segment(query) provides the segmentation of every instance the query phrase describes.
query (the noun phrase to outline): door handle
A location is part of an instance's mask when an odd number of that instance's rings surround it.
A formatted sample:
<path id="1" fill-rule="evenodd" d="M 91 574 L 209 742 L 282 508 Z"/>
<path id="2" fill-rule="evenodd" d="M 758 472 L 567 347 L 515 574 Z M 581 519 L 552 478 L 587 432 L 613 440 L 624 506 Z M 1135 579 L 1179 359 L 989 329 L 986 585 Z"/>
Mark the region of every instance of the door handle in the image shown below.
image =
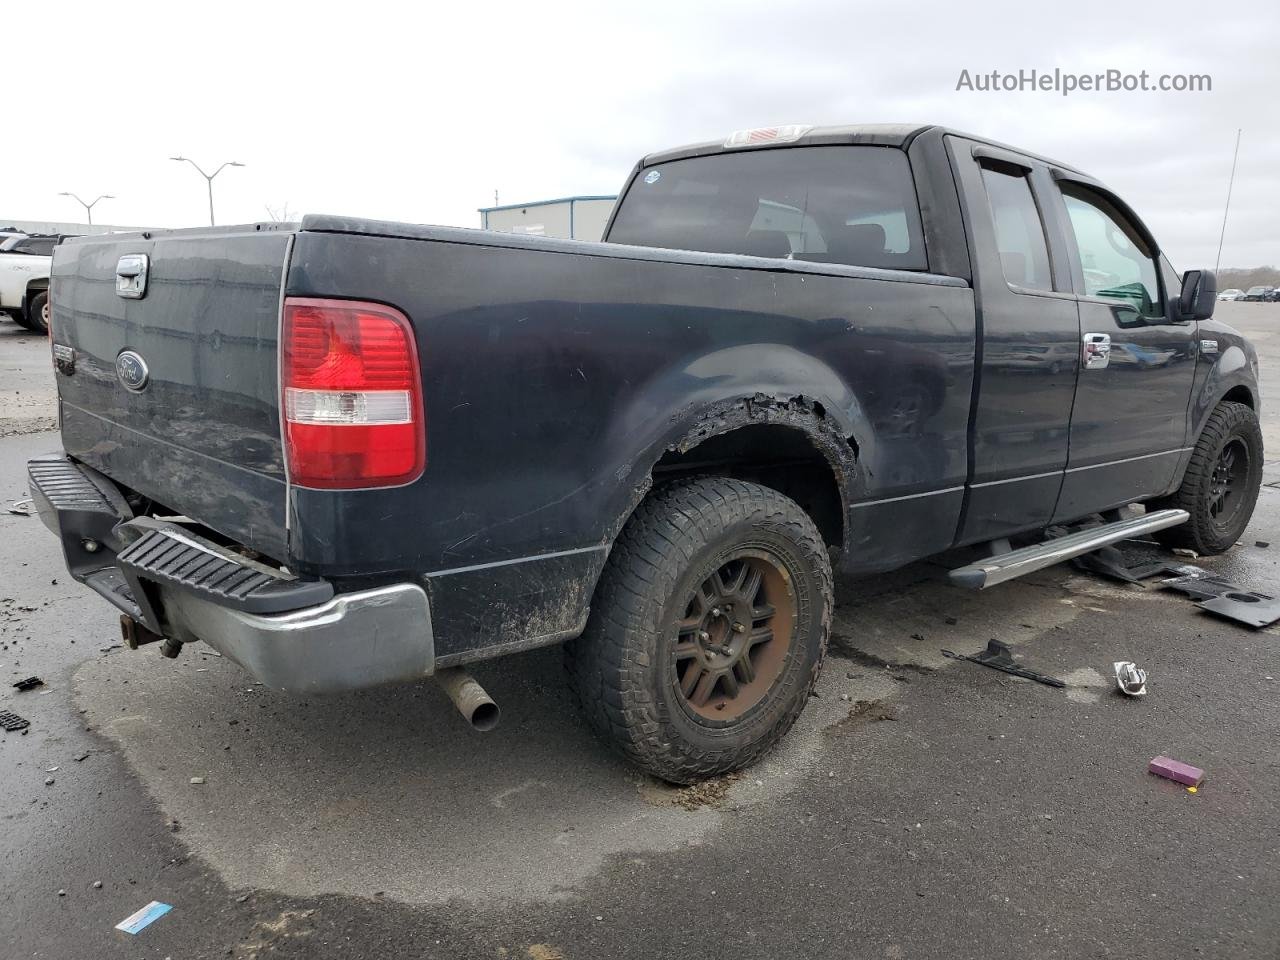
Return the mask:
<path id="1" fill-rule="evenodd" d="M 1085 333 L 1082 339 L 1082 362 L 1085 370 L 1092 370 L 1103 369 L 1108 366 L 1111 349 L 1111 339 L 1109 334 L 1099 333 Z"/>

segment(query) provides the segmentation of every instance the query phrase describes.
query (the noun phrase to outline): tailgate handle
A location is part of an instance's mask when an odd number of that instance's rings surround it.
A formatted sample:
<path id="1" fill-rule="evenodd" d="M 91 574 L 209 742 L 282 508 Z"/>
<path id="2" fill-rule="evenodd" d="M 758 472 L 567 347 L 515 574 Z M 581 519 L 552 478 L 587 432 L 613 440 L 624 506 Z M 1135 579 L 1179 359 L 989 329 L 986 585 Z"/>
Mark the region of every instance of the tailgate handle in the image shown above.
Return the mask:
<path id="1" fill-rule="evenodd" d="M 116 269 L 116 293 L 121 297 L 131 299 L 140 299 L 146 293 L 148 269 L 148 256 L 144 254 L 135 254 L 119 257 Z"/>
<path id="2" fill-rule="evenodd" d="M 118 264 L 116 272 L 117 276 L 124 278 L 131 278 L 139 276 L 142 272 L 144 268 L 143 263 L 139 257 L 135 256 L 127 256 L 121 258 Z"/>

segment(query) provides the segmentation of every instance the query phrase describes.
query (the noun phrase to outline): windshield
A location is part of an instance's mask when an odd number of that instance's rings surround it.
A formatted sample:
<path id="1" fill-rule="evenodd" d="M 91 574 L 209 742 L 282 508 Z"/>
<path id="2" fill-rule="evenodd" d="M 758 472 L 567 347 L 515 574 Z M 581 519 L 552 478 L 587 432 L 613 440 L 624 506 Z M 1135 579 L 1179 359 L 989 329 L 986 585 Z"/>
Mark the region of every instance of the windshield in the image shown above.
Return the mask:
<path id="1" fill-rule="evenodd" d="M 616 243 L 921 271 L 927 266 L 917 201 L 906 155 L 896 148 L 864 146 L 822 146 L 734 152 L 677 160 L 655 165 L 639 172 L 621 203 L 607 240 Z"/>

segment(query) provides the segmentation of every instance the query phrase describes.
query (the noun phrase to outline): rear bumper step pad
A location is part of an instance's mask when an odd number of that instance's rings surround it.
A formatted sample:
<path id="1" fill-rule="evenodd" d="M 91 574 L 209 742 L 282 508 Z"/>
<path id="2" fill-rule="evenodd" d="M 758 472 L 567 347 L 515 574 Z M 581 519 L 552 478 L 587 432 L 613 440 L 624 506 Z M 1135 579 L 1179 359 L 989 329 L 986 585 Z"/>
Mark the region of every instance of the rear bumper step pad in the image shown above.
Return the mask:
<path id="1" fill-rule="evenodd" d="M 298 580 L 248 560 L 230 556 L 182 529 L 169 526 L 153 526 L 118 554 L 116 562 L 127 574 L 189 591 L 217 604 L 250 613 L 277 613 L 322 604 L 332 598 L 334 591 L 331 584 L 322 580 Z M 143 523 L 135 520 L 125 528 Z"/>
<path id="2" fill-rule="evenodd" d="M 160 624 L 148 585 L 190 593 L 209 602 L 247 613 L 262 614 L 282 613 L 324 604 L 334 597 L 333 585 L 326 581 L 298 579 L 247 558 L 241 558 L 178 525 L 134 517 L 123 495 L 108 478 L 59 454 L 30 460 L 27 470 L 31 493 L 42 522 L 60 537 L 71 574 L 127 614 L 159 632 Z"/>

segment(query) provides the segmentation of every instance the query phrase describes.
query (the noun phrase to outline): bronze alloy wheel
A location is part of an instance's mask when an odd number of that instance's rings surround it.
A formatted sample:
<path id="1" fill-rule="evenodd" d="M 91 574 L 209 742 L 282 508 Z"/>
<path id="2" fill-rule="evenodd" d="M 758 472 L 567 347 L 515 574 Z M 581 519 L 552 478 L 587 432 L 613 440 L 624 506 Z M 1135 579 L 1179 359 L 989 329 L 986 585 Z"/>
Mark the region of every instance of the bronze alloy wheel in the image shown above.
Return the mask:
<path id="1" fill-rule="evenodd" d="M 733 722 L 762 702 L 781 675 L 794 639 L 795 599 L 789 576 L 779 559 L 763 549 L 742 549 L 717 568 L 696 587 L 677 626 L 673 679 L 680 702 L 697 717 L 710 721 Z"/>

